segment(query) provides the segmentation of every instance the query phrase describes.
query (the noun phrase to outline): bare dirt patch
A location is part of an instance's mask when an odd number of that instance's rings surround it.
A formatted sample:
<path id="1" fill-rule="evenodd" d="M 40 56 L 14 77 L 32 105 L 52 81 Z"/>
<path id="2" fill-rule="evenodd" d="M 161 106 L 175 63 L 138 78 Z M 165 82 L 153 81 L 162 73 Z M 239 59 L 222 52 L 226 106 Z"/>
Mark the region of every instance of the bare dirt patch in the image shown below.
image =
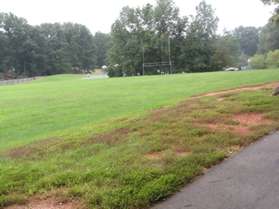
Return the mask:
<path id="1" fill-rule="evenodd" d="M 163 159 L 165 155 L 164 151 L 159 151 L 161 152 L 151 152 L 145 155 L 145 159 L 146 158 L 150 160 L 161 160 Z M 178 147 L 177 148 L 173 148 L 172 150 L 173 154 L 177 157 L 186 157 L 192 154 L 192 152 Z"/>
<path id="2" fill-rule="evenodd" d="M 235 124 L 231 125 L 224 124 L 223 121 L 219 121 L 214 123 L 208 123 L 201 125 L 210 129 L 211 130 L 216 131 L 229 132 L 237 135 L 244 136 L 248 135 L 252 132 L 250 128 L 263 125 L 268 125 L 272 123 L 272 121 L 268 119 L 265 118 L 263 114 L 259 113 L 238 113 L 240 114 L 233 115 L 231 119 L 231 120 L 235 122 Z"/>
<path id="3" fill-rule="evenodd" d="M 110 145 L 114 144 L 118 142 L 122 139 L 126 138 L 131 132 L 132 131 L 128 128 L 121 128 L 114 130 L 114 131 L 102 134 L 100 134 L 90 139 L 89 141 L 93 143 L 105 143 Z"/>
<path id="4" fill-rule="evenodd" d="M 145 157 L 146 158 L 150 160 L 159 160 L 163 159 L 163 152 L 153 152 L 146 154 Z"/>
<path id="5" fill-rule="evenodd" d="M 233 128 L 231 131 L 233 133 L 241 136 L 245 136 L 250 134 L 251 132 L 250 128 L 249 127 L 245 127 L 238 126 L 234 127 Z"/>
<path id="6" fill-rule="evenodd" d="M 224 97 L 220 97 L 219 99 L 218 97 L 218 102 L 222 102 L 226 99 Z"/>
<path id="7" fill-rule="evenodd" d="M 262 114 L 258 113 L 244 113 L 242 114 L 234 115 L 233 120 L 237 122 L 241 125 L 248 126 L 255 126 L 265 124 L 270 124 L 271 122 L 271 120 L 266 119 Z"/>
<path id="8" fill-rule="evenodd" d="M 192 152 L 189 152 L 181 150 L 176 150 L 176 154 L 175 152 L 176 156 L 181 157 L 186 157 L 192 154 Z"/>
<path id="9" fill-rule="evenodd" d="M 235 146 L 231 146 L 228 151 L 229 154 L 231 155 L 240 151 L 242 147 L 239 145 L 233 145 Z"/>
<path id="10" fill-rule="evenodd" d="M 227 125 L 219 123 L 215 123 L 217 124 L 206 124 L 202 126 L 205 126 L 211 130 L 215 131 L 228 132 L 239 135 L 243 136 L 246 135 L 250 134 L 251 130 L 250 132 L 249 127 L 244 127 L 240 125 Z"/>
<path id="11" fill-rule="evenodd" d="M 56 146 L 59 139 L 55 138 L 53 138 L 49 139 L 41 140 L 30 145 L 27 145 L 15 148 L 10 150 L 5 153 L 3 154 L 11 158 L 23 158 L 32 156 L 35 152 L 38 156 L 39 155 L 46 152 L 50 147 L 55 146 Z"/>
<path id="12" fill-rule="evenodd" d="M 244 91 L 253 91 L 265 89 L 272 89 L 278 87 L 279 83 L 277 82 L 273 83 L 265 84 L 253 86 L 246 86 L 234 89 L 227 90 L 215 92 L 208 93 L 192 97 L 195 98 L 200 98 L 206 96 L 222 96 L 228 94 L 234 93 L 238 93 Z"/>
<path id="13" fill-rule="evenodd" d="M 184 147 L 178 146 L 173 146 L 173 148 L 172 148 L 176 156 L 180 157 L 184 157 L 188 156 L 192 154 L 192 151 L 189 149 L 187 148 L 186 150 Z"/>
<path id="14" fill-rule="evenodd" d="M 28 204 L 24 205 L 16 205 L 7 207 L 4 209 L 81 209 L 81 207 L 75 202 L 67 202 L 59 201 L 53 198 L 48 198 L 50 199 L 35 199 L 29 202 Z"/>

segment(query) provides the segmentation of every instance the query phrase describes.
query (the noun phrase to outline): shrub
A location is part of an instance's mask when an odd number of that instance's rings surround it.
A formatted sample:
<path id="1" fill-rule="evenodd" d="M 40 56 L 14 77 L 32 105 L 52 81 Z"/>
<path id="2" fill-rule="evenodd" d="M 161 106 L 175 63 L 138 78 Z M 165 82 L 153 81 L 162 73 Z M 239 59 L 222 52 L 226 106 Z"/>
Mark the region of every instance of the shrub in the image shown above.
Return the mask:
<path id="1" fill-rule="evenodd" d="M 267 55 L 266 59 L 266 63 L 269 68 L 275 68 L 279 67 L 279 50 L 274 50 L 276 51 L 270 51 Z"/>
<path id="2" fill-rule="evenodd" d="M 121 68 L 120 67 L 116 65 L 117 66 L 112 66 L 108 67 L 107 72 L 108 72 L 108 76 L 111 77 L 121 77 L 123 76 L 123 72 Z"/>
<path id="3" fill-rule="evenodd" d="M 250 59 L 249 63 L 251 68 L 254 69 L 262 69 L 266 68 L 266 60 L 265 55 L 257 54 L 255 55 Z"/>

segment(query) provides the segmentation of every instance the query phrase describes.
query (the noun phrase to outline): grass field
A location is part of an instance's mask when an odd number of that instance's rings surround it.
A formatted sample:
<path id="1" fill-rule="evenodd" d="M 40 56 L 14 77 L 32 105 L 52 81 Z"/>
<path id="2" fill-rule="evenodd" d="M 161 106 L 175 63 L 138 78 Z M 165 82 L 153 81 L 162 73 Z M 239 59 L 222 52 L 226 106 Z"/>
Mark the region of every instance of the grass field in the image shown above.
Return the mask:
<path id="1" fill-rule="evenodd" d="M 67 199 L 83 202 L 85 207 L 96 209 L 131 209 L 146 208 L 151 204 L 171 194 L 205 170 L 241 148 L 271 131 L 279 128 L 279 98 L 271 96 L 271 89 L 263 89 L 251 92 L 233 93 L 227 95 L 189 99 L 193 95 L 247 85 L 260 84 L 279 80 L 279 70 L 266 70 L 262 71 L 230 72 L 127 78 L 120 78 L 104 80 L 83 80 L 81 76 L 68 75 L 47 77 L 28 84 L 0 87 L 0 207 L 22 202 L 35 195 L 56 194 Z M 251 123 L 247 124 L 247 118 L 255 118 Z M 166 106 L 161 110 L 154 110 Z"/>
<path id="2" fill-rule="evenodd" d="M 89 128 L 95 131 L 104 125 L 110 125 L 108 121 L 131 116 L 135 117 L 143 114 L 148 110 L 155 109 L 167 105 L 171 105 L 188 97 L 197 94 L 229 88 L 233 88 L 242 85 L 255 84 L 279 80 L 279 70 L 266 70 L 264 71 L 241 72 L 223 73 L 225 72 L 216 73 L 194 74 L 179 75 L 162 77 L 158 76 L 135 78 L 125 78 L 102 80 L 83 80 L 81 76 L 57 76 L 45 78 L 32 83 L 14 86 L 0 86 L 0 150 L 3 149 L 28 143 L 40 139 L 53 137 L 59 135 L 68 129 L 74 129 Z"/>

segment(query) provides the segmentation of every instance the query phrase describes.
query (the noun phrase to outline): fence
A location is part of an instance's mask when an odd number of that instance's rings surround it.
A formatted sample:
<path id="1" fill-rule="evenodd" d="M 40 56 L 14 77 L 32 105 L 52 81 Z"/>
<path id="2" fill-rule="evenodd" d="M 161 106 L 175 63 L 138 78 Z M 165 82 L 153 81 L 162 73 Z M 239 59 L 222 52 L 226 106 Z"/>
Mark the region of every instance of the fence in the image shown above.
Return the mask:
<path id="1" fill-rule="evenodd" d="M 30 78 L 17 79 L 9 80 L 0 80 L 0 86 L 3 85 L 1 86 L 6 85 L 13 85 L 17 84 L 24 83 L 32 81 L 36 79 L 36 77 L 34 77 Z"/>

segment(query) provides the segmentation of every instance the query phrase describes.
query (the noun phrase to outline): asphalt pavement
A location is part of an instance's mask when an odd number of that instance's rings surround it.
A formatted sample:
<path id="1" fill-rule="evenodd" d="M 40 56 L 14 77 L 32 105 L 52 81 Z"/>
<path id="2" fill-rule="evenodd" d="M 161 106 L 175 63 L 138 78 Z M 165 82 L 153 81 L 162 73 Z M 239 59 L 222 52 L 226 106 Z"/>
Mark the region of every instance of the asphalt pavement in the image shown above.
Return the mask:
<path id="1" fill-rule="evenodd" d="M 279 132 L 276 132 L 251 145 L 242 151 L 240 153 L 209 170 L 209 172 L 195 181 L 167 200 L 154 206 L 153 209 L 279 209 Z"/>

